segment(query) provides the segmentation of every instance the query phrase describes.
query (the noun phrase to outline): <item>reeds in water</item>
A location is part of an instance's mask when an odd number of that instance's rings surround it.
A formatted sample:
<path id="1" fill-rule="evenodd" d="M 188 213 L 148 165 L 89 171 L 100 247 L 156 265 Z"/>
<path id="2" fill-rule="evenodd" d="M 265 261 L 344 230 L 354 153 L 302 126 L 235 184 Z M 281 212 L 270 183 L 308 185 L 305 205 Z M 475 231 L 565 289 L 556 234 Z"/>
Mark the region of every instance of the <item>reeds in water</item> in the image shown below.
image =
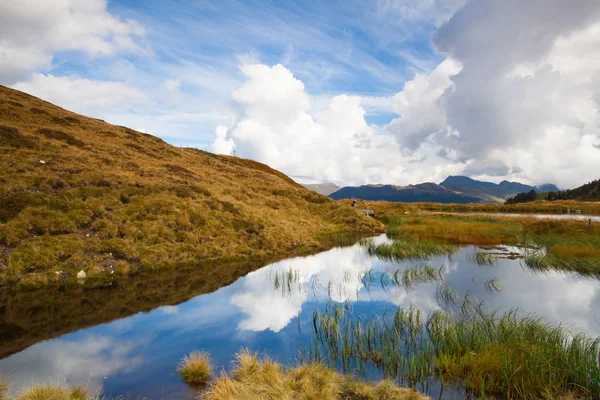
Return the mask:
<path id="1" fill-rule="evenodd" d="M 372 239 L 364 239 L 359 242 L 369 255 L 374 256 L 386 261 L 418 260 L 427 260 L 433 257 L 452 254 L 459 248 L 455 245 L 431 240 L 420 240 L 409 238 L 403 238 L 401 239 L 394 239 L 393 243 L 376 244 Z"/>
<path id="2" fill-rule="evenodd" d="M 311 348 L 310 359 L 318 354 L 319 359 L 348 371 L 364 372 L 374 367 L 385 374 L 424 391 L 433 380 L 462 385 L 477 396 L 500 395 L 515 399 L 558 398 L 572 393 L 585 398 L 596 398 L 600 392 L 599 340 L 559 327 L 550 326 L 534 315 L 520 315 L 514 311 L 499 316 L 483 311 L 482 305 L 472 296 L 465 296 L 461 304 L 457 304 L 455 313 L 436 310 L 426 318 L 421 311 L 413 307 L 406 309 L 400 308 L 392 315 L 368 318 L 356 316 L 346 307 L 333 304 L 322 312 L 316 310 L 313 319 L 316 342 Z M 453 292 L 445 290 L 445 295 L 457 303 Z"/>

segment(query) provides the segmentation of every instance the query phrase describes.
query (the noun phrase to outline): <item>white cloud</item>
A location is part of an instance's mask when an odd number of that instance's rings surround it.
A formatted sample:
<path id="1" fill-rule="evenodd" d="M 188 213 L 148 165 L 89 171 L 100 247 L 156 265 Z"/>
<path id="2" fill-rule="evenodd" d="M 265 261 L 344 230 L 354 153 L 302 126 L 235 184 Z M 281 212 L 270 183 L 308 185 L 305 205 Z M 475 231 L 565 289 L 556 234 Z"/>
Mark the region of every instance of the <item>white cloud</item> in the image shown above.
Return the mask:
<path id="1" fill-rule="evenodd" d="M 89 115 L 99 115 L 108 110 L 118 110 L 124 107 L 129 107 L 147 102 L 148 98 L 144 92 L 120 82 L 104 81 L 97 81 L 65 76 L 59 77 L 35 73 L 30 80 L 18 83 L 13 88 L 26 92 L 63 107 L 77 112 Z"/>
<path id="2" fill-rule="evenodd" d="M 394 137 L 365 122 L 365 111 L 361 105 L 362 99 L 357 96 L 340 95 L 329 98 L 327 104 L 315 108 L 311 106 L 312 98 L 304 91 L 304 85 L 286 68 L 281 65 L 269 67 L 261 64 L 241 67 L 248 80 L 232 94 L 240 109 L 239 119 L 224 137 L 221 129 L 212 147 L 219 152 L 223 141 L 228 141 L 222 152 L 227 153 L 231 145 L 235 145 L 239 156 L 256 159 L 293 176 L 318 180 L 348 183 L 377 182 L 396 182 L 409 176 L 414 179 L 430 180 L 444 179 L 443 173 L 435 168 L 422 169 L 423 162 L 433 163 L 438 159 L 433 148 L 423 145 L 423 153 L 407 156 L 401 155 Z"/>
<path id="3" fill-rule="evenodd" d="M 62 51 L 80 51 L 91 57 L 101 57 L 123 52 L 148 53 L 148 49 L 138 44 L 134 38 L 145 35 L 144 27 L 133 21 L 122 21 L 106 11 L 106 0 L 56 0 L 52 1 L 20 0 L 0 2 L 0 81 L 6 84 L 12 84 L 26 77 L 32 71 L 50 68 L 54 53 Z"/>
<path id="4" fill-rule="evenodd" d="M 0 368 L 9 374 L 10 382 L 9 387 L 14 395 L 33 384 L 52 383 L 73 386 L 81 385 L 93 393 L 102 386 L 103 378 L 120 373 L 126 374 L 135 370 L 144 364 L 144 359 L 139 351 L 148 343 L 148 338 L 144 337 L 133 340 L 123 340 L 117 341 L 107 336 L 90 334 L 78 341 L 70 341 L 61 339 L 46 341 L 36 344 L 19 353 L 0 361 Z M 11 370 L 28 372 L 10 376 Z"/>

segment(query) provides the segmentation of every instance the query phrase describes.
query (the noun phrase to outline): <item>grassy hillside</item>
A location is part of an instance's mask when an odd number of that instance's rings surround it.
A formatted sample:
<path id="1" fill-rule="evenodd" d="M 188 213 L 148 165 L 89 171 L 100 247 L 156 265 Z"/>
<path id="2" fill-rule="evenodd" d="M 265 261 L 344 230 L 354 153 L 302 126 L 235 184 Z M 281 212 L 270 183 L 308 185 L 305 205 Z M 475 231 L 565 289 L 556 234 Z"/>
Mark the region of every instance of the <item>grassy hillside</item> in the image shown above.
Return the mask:
<path id="1" fill-rule="evenodd" d="M 84 270 L 89 279 L 105 279 L 111 275 L 158 268 L 196 265 L 211 259 L 229 260 L 321 246 L 320 239 L 341 232 L 375 233 L 383 228 L 379 223 L 299 185 L 283 174 L 257 162 L 171 146 L 156 137 L 75 114 L 23 93 L 0 86 L 0 285 L 18 282 L 32 287 L 53 280 L 72 279 L 78 271 Z"/>

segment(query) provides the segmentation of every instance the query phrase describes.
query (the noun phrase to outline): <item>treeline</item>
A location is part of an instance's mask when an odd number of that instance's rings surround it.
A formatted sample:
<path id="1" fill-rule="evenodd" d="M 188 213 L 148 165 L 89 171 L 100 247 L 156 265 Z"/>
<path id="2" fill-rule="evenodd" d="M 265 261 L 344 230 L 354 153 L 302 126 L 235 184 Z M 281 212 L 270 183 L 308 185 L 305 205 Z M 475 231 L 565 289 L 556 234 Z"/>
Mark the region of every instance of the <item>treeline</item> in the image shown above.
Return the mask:
<path id="1" fill-rule="evenodd" d="M 551 201 L 562 200 L 583 200 L 600 201 L 600 178 L 574 189 L 560 191 L 550 191 L 542 198 L 545 200 Z M 523 192 L 507 199 L 505 204 L 515 204 L 529 202 L 539 199 L 536 191 L 532 189 L 530 192 Z"/>
<path id="2" fill-rule="evenodd" d="M 562 191 L 554 192 L 548 192 L 546 199 L 551 201 L 558 200 L 569 200 L 573 199 L 586 200 L 600 200 L 600 179 L 598 179 L 593 181 L 574 189 Z"/>
<path id="3" fill-rule="evenodd" d="M 519 193 L 512 197 L 510 197 L 506 200 L 505 204 L 515 204 L 528 202 L 535 201 L 537 198 L 537 192 L 533 189 L 528 192 L 523 192 Z"/>

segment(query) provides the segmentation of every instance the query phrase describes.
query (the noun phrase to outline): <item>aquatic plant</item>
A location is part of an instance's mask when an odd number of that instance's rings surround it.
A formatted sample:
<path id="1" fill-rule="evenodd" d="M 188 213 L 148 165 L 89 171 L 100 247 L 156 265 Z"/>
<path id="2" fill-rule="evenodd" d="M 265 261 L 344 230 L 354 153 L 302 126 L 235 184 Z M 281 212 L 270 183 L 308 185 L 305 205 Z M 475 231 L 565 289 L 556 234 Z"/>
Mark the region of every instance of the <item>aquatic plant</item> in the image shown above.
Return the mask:
<path id="1" fill-rule="evenodd" d="M 557 398 L 571 394 L 592 397 L 600 393 L 599 340 L 575 333 L 563 327 L 553 327 L 534 315 L 521 315 L 514 311 L 499 315 L 484 311 L 484 306 L 472 295 L 465 296 L 462 302 L 456 302 L 453 295 L 448 295 L 457 304 L 455 313 L 436 310 L 426 318 L 420 309 L 412 308 L 398 308 L 394 314 L 375 317 L 356 316 L 346 308 L 341 313 L 338 305 L 330 305 L 323 311 L 315 311 L 313 318 L 315 341 L 306 357 L 310 360 L 320 360 L 348 371 L 364 372 L 372 368 L 380 369 L 385 376 L 399 379 L 403 383 L 425 390 L 435 379 L 445 383 L 463 385 L 477 396 L 500 395 L 516 399 L 545 398 Z"/>
<path id="2" fill-rule="evenodd" d="M 177 372 L 186 384 L 194 386 L 206 384 L 209 381 L 212 374 L 212 367 L 209 354 L 202 351 L 193 351 L 183 358 L 180 362 L 177 368 Z"/>
<path id="3" fill-rule="evenodd" d="M 452 254 L 457 250 L 457 246 L 450 244 L 432 240 L 408 238 L 395 238 L 392 243 L 377 244 L 371 239 L 364 239 L 360 241 L 361 245 L 369 255 L 374 256 L 387 261 L 415 260 L 417 259 L 426 260 L 436 256 Z"/>

